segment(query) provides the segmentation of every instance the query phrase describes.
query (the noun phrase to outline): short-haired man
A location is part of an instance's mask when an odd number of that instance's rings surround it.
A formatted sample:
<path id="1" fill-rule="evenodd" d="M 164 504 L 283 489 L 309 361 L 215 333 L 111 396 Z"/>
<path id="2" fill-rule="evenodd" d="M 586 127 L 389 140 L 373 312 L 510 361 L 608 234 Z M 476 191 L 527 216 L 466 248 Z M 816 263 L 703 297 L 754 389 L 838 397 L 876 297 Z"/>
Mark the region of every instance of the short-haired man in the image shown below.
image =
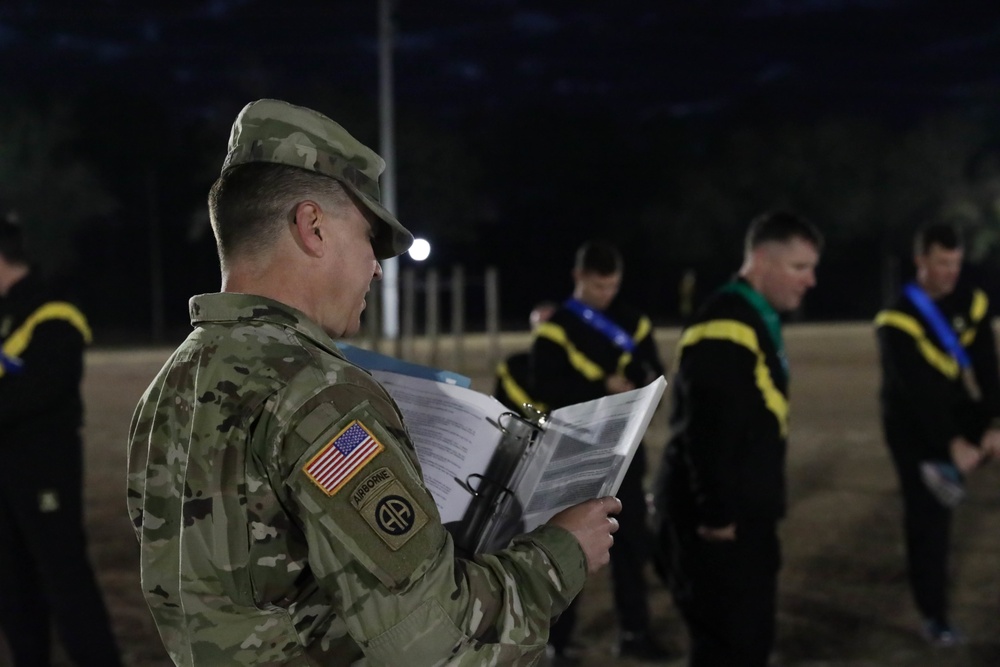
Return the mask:
<path id="1" fill-rule="evenodd" d="M 587 575 L 607 562 L 620 504 L 616 498 L 592 499 L 565 511 L 500 552 L 459 559 L 424 481 L 401 411 L 377 381 L 342 357 L 334 339 L 357 332 L 370 284 L 381 277 L 379 260 L 405 252 L 413 237 L 379 202 L 378 177 L 385 163 L 334 121 L 312 110 L 272 99 L 248 103 L 234 122 L 222 174 L 210 190 L 209 206 L 222 269 L 222 293 L 193 296 L 189 307 L 194 330 L 169 359 L 139 402 L 130 428 L 128 506 L 141 547 L 141 585 L 167 650 L 178 665 L 376 664 L 385 665 L 529 665 L 543 653 L 550 621 L 581 590 Z"/>
<path id="2" fill-rule="evenodd" d="M 796 310 L 814 283 L 823 238 L 811 223 L 790 212 L 762 213 L 751 222 L 745 238 L 744 260 L 737 276 L 710 296 L 681 335 L 673 384 L 670 440 L 665 450 L 656 487 L 657 512 L 661 518 L 660 535 L 668 561 L 671 592 L 687 626 L 690 642 L 690 667 L 766 667 L 775 637 L 777 579 L 780 566 L 780 545 L 776 527 L 785 512 L 785 465 L 787 441 L 789 372 L 783 343 L 781 314 Z"/>
<path id="3" fill-rule="evenodd" d="M 532 375 L 532 397 L 550 410 L 623 392 L 649 384 L 663 373 L 654 339 L 651 321 L 647 316 L 616 300 L 623 277 L 623 260 L 618 249 L 606 241 L 589 241 L 578 248 L 572 273 L 573 293 L 536 331 L 531 351 Z M 650 634 L 645 565 L 651 557 L 644 484 L 646 468 L 645 450 L 641 442 L 619 490 L 623 505 L 619 520 L 621 527 L 611 554 L 613 593 L 620 634 L 615 650 L 619 656 L 661 661 L 671 656 Z M 575 603 L 553 627 L 551 642 L 555 663 L 570 664 L 574 657 L 568 649 L 575 623 Z"/>
<path id="4" fill-rule="evenodd" d="M 884 433 L 897 473 L 904 504 L 904 529 L 910 587 L 923 620 L 922 633 L 933 645 L 948 646 L 960 642 L 960 635 L 950 623 L 947 601 L 947 568 L 952 507 L 959 497 L 940 497 L 931 491 L 936 487 L 933 475 L 925 478 L 924 472 L 951 471 L 949 490 L 982 461 L 1000 453 L 1000 382 L 989 299 L 983 290 L 959 282 L 964 250 L 958 230 L 949 224 L 932 224 L 919 230 L 914 239 L 915 280 L 907 284 L 892 305 L 879 313 L 875 319 L 882 374 L 881 414 Z"/>

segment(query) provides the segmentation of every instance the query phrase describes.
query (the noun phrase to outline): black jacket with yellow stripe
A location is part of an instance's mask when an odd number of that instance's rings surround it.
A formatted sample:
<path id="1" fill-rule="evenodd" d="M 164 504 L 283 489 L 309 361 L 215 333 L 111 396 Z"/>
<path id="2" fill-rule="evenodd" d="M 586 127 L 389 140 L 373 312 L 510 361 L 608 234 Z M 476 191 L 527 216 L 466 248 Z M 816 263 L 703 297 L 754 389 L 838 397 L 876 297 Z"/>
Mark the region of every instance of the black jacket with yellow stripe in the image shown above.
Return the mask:
<path id="1" fill-rule="evenodd" d="M 664 373 L 653 336 L 652 324 L 647 316 L 614 302 L 603 315 L 630 334 L 636 346 L 633 352 L 626 352 L 563 305 L 557 309 L 550 319 L 539 326 L 534 335 L 531 352 L 531 396 L 550 410 L 606 396 L 605 379 L 621 371 L 638 387 L 644 386 Z"/>
<path id="2" fill-rule="evenodd" d="M 968 354 L 981 397 L 978 401 L 969 393 L 957 361 L 951 356 L 917 308 L 904 294 L 891 306 L 877 314 L 875 321 L 882 374 L 880 397 L 883 426 L 890 446 L 908 451 L 917 459 L 948 459 L 948 442 L 960 434 L 973 442 L 978 442 L 987 426 L 1000 416 L 1000 383 L 989 299 L 982 290 L 960 285 L 956 290 L 935 302 L 944 317 L 951 325 Z"/>
<path id="3" fill-rule="evenodd" d="M 86 319 L 75 305 L 58 297 L 56 292 L 32 272 L 12 286 L 6 297 L 0 298 L 0 350 L 3 354 L 3 364 L 0 370 L 0 449 L 9 457 L 15 449 L 42 447 L 51 453 L 52 440 L 75 436 L 82 422 L 83 409 L 80 388 L 83 372 L 83 349 L 92 336 Z"/>
<path id="4" fill-rule="evenodd" d="M 531 356 L 529 351 L 523 351 L 509 355 L 506 359 L 498 363 L 496 370 L 496 384 L 492 395 L 498 399 L 502 404 L 517 414 L 521 414 L 525 416 L 534 416 L 531 412 L 524 408 L 524 404 L 529 404 L 536 410 L 540 412 L 547 412 L 549 408 L 532 396 Z"/>
<path id="5" fill-rule="evenodd" d="M 664 454 L 658 486 L 658 502 L 662 510 L 691 524 L 718 527 L 749 521 L 776 521 L 785 514 L 785 461 L 788 414 L 788 380 L 778 350 L 761 316 L 742 295 L 722 290 L 708 300 L 682 334 L 678 345 L 676 371 L 672 377 L 671 436 Z"/>

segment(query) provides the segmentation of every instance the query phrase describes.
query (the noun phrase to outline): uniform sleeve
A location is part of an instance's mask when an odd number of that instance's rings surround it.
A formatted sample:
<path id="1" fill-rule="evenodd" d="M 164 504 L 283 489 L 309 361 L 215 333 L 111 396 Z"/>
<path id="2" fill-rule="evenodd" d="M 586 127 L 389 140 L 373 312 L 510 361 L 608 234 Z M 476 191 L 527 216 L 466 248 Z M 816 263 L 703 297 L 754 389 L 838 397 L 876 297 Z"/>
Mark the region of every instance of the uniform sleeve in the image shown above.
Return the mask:
<path id="1" fill-rule="evenodd" d="M 699 515 L 704 525 L 715 527 L 727 526 L 737 519 L 738 475 L 741 465 L 738 457 L 750 426 L 752 408 L 761 401 L 754 383 L 754 356 L 751 351 L 734 343 L 720 340 L 704 340 L 684 350 L 682 357 L 682 368 L 676 379 L 685 395 L 689 421 L 685 428 L 688 434 L 687 462 Z"/>
<path id="2" fill-rule="evenodd" d="M 907 442 L 896 442 L 893 446 L 910 447 L 918 458 L 947 458 L 949 441 L 963 432 L 952 407 L 961 401 L 957 394 L 961 390 L 959 384 L 931 365 L 919 351 L 917 338 L 895 326 L 883 325 L 877 328 L 877 338 L 884 382 L 892 382 L 893 389 L 892 404 L 883 407 L 892 413 L 886 418 L 892 422 L 906 422 L 906 432 L 920 436 L 907 438 Z"/>
<path id="3" fill-rule="evenodd" d="M 5 371 L 0 378 L 0 426 L 20 421 L 35 419 L 40 414 L 51 412 L 52 406 L 75 396 L 78 391 L 83 372 L 83 353 L 85 342 L 81 333 L 67 321 L 55 319 L 38 324 L 34 329 L 29 343 L 22 353 L 18 355 L 19 369 Z"/>
<path id="4" fill-rule="evenodd" d="M 289 471 L 283 486 L 308 545 L 308 563 L 321 588 L 325 589 L 354 638 L 374 665 L 483 665 L 495 659 L 525 665 L 544 651 L 551 617 L 561 612 L 583 586 L 586 572 L 583 551 L 571 534 L 550 525 L 514 540 L 509 549 L 468 560 L 456 557 L 452 539 L 442 525 L 435 505 L 423 482 L 412 446 L 393 405 L 363 388 L 339 386 L 330 390 L 329 403 L 320 404 L 287 436 L 283 451 Z"/>

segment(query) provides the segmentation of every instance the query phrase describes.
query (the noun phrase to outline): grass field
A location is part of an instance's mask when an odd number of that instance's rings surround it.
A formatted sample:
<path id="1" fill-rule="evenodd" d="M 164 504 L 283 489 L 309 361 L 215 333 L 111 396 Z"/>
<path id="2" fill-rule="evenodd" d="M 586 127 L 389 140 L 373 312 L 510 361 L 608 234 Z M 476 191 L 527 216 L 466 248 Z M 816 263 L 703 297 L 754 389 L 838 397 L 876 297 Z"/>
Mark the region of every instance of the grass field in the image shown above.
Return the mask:
<path id="1" fill-rule="evenodd" d="M 789 514 L 783 525 L 784 557 L 779 606 L 778 664 L 789 666 L 1000 667 L 1000 462 L 984 469 L 970 480 L 970 497 L 957 511 L 953 553 L 953 617 L 970 641 L 955 649 L 929 649 L 916 634 L 918 619 L 906 589 L 901 536 L 901 508 L 894 475 L 878 429 L 876 397 L 878 377 L 872 332 L 868 324 L 798 325 L 785 330 L 792 373 L 792 416 L 788 472 L 790 492 Z M 137 547 L 124 511 L 125 439 L 131 412 L 140 394 L 169 352 L 165 349 L 123 350 L 95 349 L 88 354 L 86 381 L 87 515 L 93 561 L 111 611 L 114 627 L 130 666 L 159 667 L 169 665 L 138 588 Z M 616 664 L 609 649 L 616 635 L 606 572 L 592 579 L 585 590 L 578 633 L 586 667 Z M 651 572 L 649 581 L 655 628 L 667 642 L 683 649 L 684 633 L 667 593 Z M 462 372 L 473 377 L 473 387 L 487 393 L 492 389 L 487 342 L 474 337 L 465 341 Z M 655 471 L 667 432 L 665 406 L 660 407 L 647 434 L 651 469 Z M 678 331 L 662 330 L 657 333 L 664 361 L 670 361 Z M 501 353 L 512 352 L 526 344 L 526 335 L 504 336 Z M 413 361 L 428 360 L 417 345 Z M 9 664 L 0 646 L 0 666 Z"/>

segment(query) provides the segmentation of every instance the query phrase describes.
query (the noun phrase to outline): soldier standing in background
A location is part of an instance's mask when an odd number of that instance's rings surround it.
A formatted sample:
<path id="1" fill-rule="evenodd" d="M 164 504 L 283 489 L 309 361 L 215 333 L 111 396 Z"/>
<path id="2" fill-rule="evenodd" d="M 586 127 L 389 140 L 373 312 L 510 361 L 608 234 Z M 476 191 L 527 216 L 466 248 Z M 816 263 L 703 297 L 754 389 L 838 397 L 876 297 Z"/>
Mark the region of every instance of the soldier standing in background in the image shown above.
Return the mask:
<path id="1" fill-rule="evenodd" d="M 904 504 L 904 529 L 910 587 L 923 621 L 922 632 L 930 644 L 949 647 L 962 641 L 948 615 L 947 576 L 952 508 L 961 498 L 963 478 L 984 460 L 1000 454 L 1000 381 L 989 299 L 983 290 L 959 283 L 964 252 L 958 230 L 947 224 L 932 224 L 920 230 L 914 239 L 915 280 L 907 285 L 891 307 L 879 313 L 875 319 L 882 373 L 881 402 L 882 427 L 898 476 Z M 951 495 L 934 495 L 933 490 L 952 490 Z"/>
<path id="2" fill-rule="evenodd" d="M 84 409 L 80 388 L 84 367 L 84 348 L 91 340 L 91 331 L 82 312 L 45 282 L 29 262 L 20 225 L 0 219 L 0 450 L 4 459 L 0 469 L 0 624 L 12 652 L 16 667 L 46 667 L 51 664 L 51 626 L 53 622 L 66 653 L 80 667 L 121 665 L 102 596 L 90 565 L 83 522 L 83 448 L 80 432 Z"/>
<path id="3" fill-rule="evenodd" d="M 653 336 L 652 324 L 648 317 L 616 300 L 623 276 L 623 262 L 618 248 L 606 242 L 592 241 L 584 244 L 577 250 L 572 275 L 574 286 L 573 295 L 536 331 L 531 352 L 532 397 L 551 410 L 645 386 L 660 376 L 663 371 Z M 673 655 L 651 636 L 645 567 L 652 557 L 647 519 L 648 513 L 644 483 L 646 468 L 645 448 L 641 442 L 618 491 L 624 507 L 619 518 L 621 526 L 611 553 L 612 581 L 619 636 L 614 650 L 617 656 L 656 661 L 665 660 Z M 575 626 L 575 603 L 564 613 L 553 627 L 550 651 L 555 664 L 571 664 L 576 661 L 568 646 Z"/>
<path id="4" fill-rule="evenodd" d="M 671 592 L 685 622 L 690 640 L 689 667 L 766 667 L 775 637 L 777 582 L 781 559 L 778 524 L 785 514 L 785 468 L 788 421 L 788 372 L 779 314 L 794 311 L 813 285 L 823 238 L 810 223 L 790 213 L 776 212 L 754 218 L 744 240 L 744 261 L 736 278 L 712 294 L 680 336 L 672 396 L 671 431 L 656 485 L 656 508 L 661 521 L 660 535 L 668 563 Z"/>

